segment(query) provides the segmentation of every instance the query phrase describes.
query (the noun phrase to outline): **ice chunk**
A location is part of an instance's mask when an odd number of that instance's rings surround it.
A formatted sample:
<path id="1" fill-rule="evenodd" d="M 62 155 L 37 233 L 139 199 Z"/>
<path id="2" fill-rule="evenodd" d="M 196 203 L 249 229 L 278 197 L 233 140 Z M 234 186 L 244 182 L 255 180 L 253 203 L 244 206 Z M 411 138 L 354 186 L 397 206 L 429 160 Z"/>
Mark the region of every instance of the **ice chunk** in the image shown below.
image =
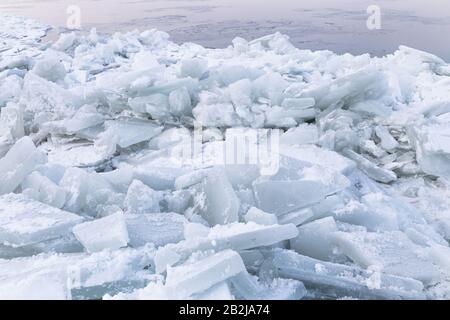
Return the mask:
<path id="1" fill-rule="evenodd" d="M 386 152 L 375 144 L 374 141 L 370 140 L 365 140 L 360 142 L 360 146 L 362 150 L 372 155 L 377 158 L 381 158 L 387 155 Z"/>
<path id="2" fill-rule="evenodd" d="M 251 221 L 261 225 L 273 225 L 278 224 L 278 220 L 276 215 L 268 213 L 265 212 L 254 207 L 251 207 L 247 212 L 247 213 L 244 218 L 245 218 L 246 222 L 251 222 Z"/>
<path id="3" fill-rule="evenodd" d="M 208 237 L 209 231 L 210 233 L 210 228 L 200 223 L 188 223 L 184 225 L 184 235 L 185 239 L 191 239 Z"/>
<path id="4" fill-rule="evenodd" d="M 175 116 L 186 116 L 191 114 L 192 112 L 191 98 L 188 90 L 184 87 L 181 88 L 171 92 L 169 96 L 170 112 Z"/>
<path id="5" fill-rule="evenodd" d="M 218 251 L 226 249 L 243 250 L 272 245 L 284 240 L 292 239 L 298 235 L 298 231 L 294 225 L 290 224 L 286 225 L 262 226 L 253 223 L 241 224 L 236 223 L 227 225 L 218 225 L 211 229 L 207 237 L 201 237 L 194 239 L 189 239 L 176 244 L 171 244 L 159 249 L 155 257 L 156 270 L 159 274 L 164 271 L 168 265 L 173 265 L 180 261 L 187 259 L 194 251 L 204 251 L 213 250 Z"/>
<path id="6" fill-rule="evenodd" d="M 85 182 L 89 180 L 88 174 L 84 170 L 77 168 L 68 168 L 65 172 L 61 180 L 59 185 L 66 191 L 66 202 L 64 208 L 72 212 L 79 212 L 85 207 L 86 203 L 87 196 L 89 189 Z"/>
<path id="7" fill-rule="evenodd" d="M 449 158 L 450 160 L 450 130 L 448 124 L 437 124 L 433 125 L 429 125 L 414 129 L 409 130 L 409 136 L 415 146 L 418 163 L 424 172 L 432 175 L 441 176 L 446 178 L 450 178 Z"/>
<path id="8" fill-rule="evenodd" d="M 205 60 L 200 58 L 192 58 L 190 59 L 185 59 L 181 61 L 180 70 L 180 75 L 183 77 L 201 78 L 208 68 L 208 61 Z"/>
<path id="9" fill-rule="evenodd" d="M 242 272 L 229 280 L 230 281 L 239 298 L 249 300 L 301 300 L 306 294 L 306 290 L 303 284 L 299 281 L 291 279 L 280 279 L 282 278 L 275 279 L 269 284 L 258 282 L 257 277 L 252 276 L 246 272 Z"/>
<path id="10" fill-rule="evenodd" d="M 132 110 L 139 113 L 146 113 L 150 114 L 153 119 L 165 119 L 169 118 L 170 114 L 169 109 L 169 100 L 168 96 L 163 94 L 156 93 L 151 95 L 138 97 L 129 99 L 128 102 L 129 105 Z"/>
<path id="11" fill-rule="evenodd" d="M 389 183 L 397 180 L 397 175 L 393 171 L 381 168 L 376 165 L 369 160 L 358 154 L 352 150 L 348 149 L 343 150 L 344 155 L 345 155 L 356 162 L 361 170 L 373 179 L 379 182 L 385 183 Z"/>
<path id="12" fill-rule="evenodd" d="M 399 230 L 399 225 L 397 217 L 397 210 L 392 207 L 379 205 L 384 202 L 382 194 L 377 194 L 371 193 L 362 197 L 362 203 L 354 200 L 347 203 L 344 207 L 340 208 L 335 211 L 336 217 L 339 221 L 345 222 L 366 227 L 370 231 L 390 231 Z"/>
<path id="13" fill-rule="evenodd" d="M 26 176 L 30 173 L 39 165 L 45 163 L 45 155 L 38 151 L 32 141 L 29 137 L 23 137 L 15 143 L 13 147 L 9 151 L 0 161 L 0 195 L 12 192 L 22 183 Z"/>
<path id="14" fill-rule="evenodd" d="M 181 143 L 191 143 L 191 132 L 186 128 L 171 128 L 164 131 L 159 135 L 153 138 L 149 143 L 149 147 L 156 150 L 161 149 L 169 148 Z"/>
<path id="15" fill-rule="evenodd" d="M 70 299 L 70 292 L 67 286 L 67 278 L 65 272 L 57 272 L 45 270 L 26 275 L 20 275 L 0 280 L 0 299 L 5 300 L 63 300 Z"/>
<path id="16" fill-rule="evenodd" d="M 221 282 L 230 278 L 242 272 L 246 271 L 244 263 L 238 253 L 230 250 L 226 250 L 195 262 L 167 269 L 166 288 L 172 295 L 184 298 L 194 294 L 202 292 Z"/>
<path id="17" fill-rule="evenodd" d="M 64 51 L 68 50 L 74 43 L 76 40 L 76 34 L 73 32 L 69 33 L 65 33 L 61 34 L 59 38 L 53 45 L 53 46 L 55 50 Z"/>
<path id="18" fill-rule="evenodd" d="M 133 180 L 133 170 L 130 166 L 124 165 L 117 169 L 109 172 L 105 172 L 99 173 L 100 177 L 118 191 L 122 193 L 122 192 L 126 192 L 129 186 Z"/>
<path id="19" fill-rule="evenodd" d="M 305 180 L 291 180 L 277 181 L 265 179 L 259 179 L 253 183 L 253 188 L 258 205 L 261 210 L 279 215 L 282 215 L 298 209 L 303 208 L 322 201 L 327 195 L 323 184 L 317 181 Z"/>
<path id="20" fill-rule="evenodd" d="M 321 85 L 317 87 L 308 89 L 303 92 L 302 97 L 315 98 L 317 108 L 325 109 L 331 106 L 338 106 L 339 104 L 350 105 L 366 100 L 373 100 L 381 97 L 388 90 L 388 83 L 383 73 L 372 66 L 344 76 L 333 81 L 329 84 Z"/>
<path id="21" fill-rule="evenodd" d="M 2 138 L 13 141 L 21 138 L 25 135 L 24 128 L 24 120 L 23 107 L 15 104 L 10 103 L 5 107 L 1 108 L 0 121 L 0 137 L 4 137 Z M 1 100 L 0 103 L 1 106 Z"/>
<path id="22" fill-rule="evenodd" d="M 333 255 L 334 245 L 331 240 L 330 236 L 338 230 L 335 220 L 331 217 L 320 219 L 303 225 L 298 228 L 300 234 L 295 238 L 290 240 L 291 248 L 300 254 L 324 261 L 330 261 Z"/>
<path id="23" fill-rule="evenodd" d="M 118 138 L 117 144 L 122 148 L 126 148 L 133 145 L 141 142 L 150 140 L 152 138 L 162 132 L 162 127 L 159 126 L 152 122 L 148 121 L 130 118 L 122 118 L 117 120 L 111 121 L 106 121 L 106 127 L 113 132 Z"/>
<path id="24" fill-rule="evenodd" d="M 224 171 L 219 169 L 214 169 L 209 171 L 207 176 L 203 181 L 201 187 L 200 200 L 200 215 L 211 225 L 232 223 L 238 221 L 239 201 Z"/>
<path id="25" fill-rule="evenodd" d="M 239 81 L 235 82 L 228 87 L 228 91 L 230 95 L 230 98 L 234 106 L 251 106 L 253 101 L 252 82 L 248 79 L 244 79 Z"/>
<path id="26" fill-rule="evenodd" d="M 333 298 L 347 296 L 363 299 L 424 299 L 423 284 L 417 280 L 390 275 L 374 271 L 367 271 L 354 267 L 326 262 L 303 256 L 291 251 L 276 249 L 267 255 L 268 261 L 273 264 L 274 269 L 276 270 L 275 274 L 281 277 L 296 279 L 302 281 L 310 292 L 318 291 L 321 295 L 317 298 Z"/>
<path id="27" fill-rule="evenodd" d="M 376 233 L 364 232 L 354 232 L 350 233 L 340 232 L 334 233 L 332 237 L 333 241 L 345 255 L 349 257 L 356 263 L 362 267 L 367 268 L 373 266 L 379 268 L 382 272 L 405 277 L 413 278 L 428 284 L 432 283 L 439 278 L 439 274 L 434 264 L 427 258 L 424 248 L 414 244 L 403 232 L 395 231 L 391 232 Z"/>
<path id="28" fill-rule="evenodd" d="M 75 254 L 43 254 L 32 257 L 8 260 L 0 260 L 0 290 L 3 298 L 11 299 L 15 298 L 30 299 L 84 299 L 98 300 L 107 292 L 111 293 L 131 290 L 136 286 L 145 286 L 151 278 L 142 273 L 143 269 L 151 266 L 154 250 L 150 247 L 144 247 L 137 250 L 133 249 L 125 249 L 114 251 L 105 251 L 88 255 L 83 253 Z M 10 287 L 12 282 L 16 282 L 16 289 L 7 291 L 2 290 Z M 24 284 L 23 290 L 17 283 Z M 59 295 L 64 292 L 67 296 Z"/>
<path id="29" fill-rule="evenodd" d="M 83 251 L 83 247 L 71 232 L 60 237 L 40 242 L 19 247 L 14 246 L 10 245 L 0 245 L 0 259 L 12 259 L 22 257 L 27 257 L 37 255 L 44 253 L 79 253 Z"/>
<path id="30" fill-rule="evenodd" d="M 375 132 L 378 137 L 381 141 L 380 146 L 384 149 L 390 151 L 398 147 L 400 145 L 390 133 L 386 127 L 380 126 L 375 127 Z"/>
<path id="31" fill-rule="evenodd" d="M 22 195 L 12 194 L 0 196 L 0 243 L 9 244 L 16 246 L 22 246 L 60 237 L 68 232 L 75 224 L 80 223 L 83 219 L 78 216 L 30 199 Z"/>
<path id="32" fill-rule="evenodd" d="M 118 213 L 100 219 L 80 224 L 73 228 L 73 232 L 78 240 L 81 242 L 89 253 L 100 251 L 107 249 L 115 250 L 124 247 L 128 246 L 129 238 L 124 215 L 122 213 Z"/>
<path id="33" fill-rule="evenodd" d="M 196 120 L 204 126 L 207 127 L 230 127 L 243 125 L 241 120 L 235 111 L 234 106 L 230 103 L 219 103 L 211 104 L 207 105 L 200 102 L 193 110 L 193 114 Z"/>
<path id="34" fill-rule="evenodd" d="M 159 203 L 163 198 L 161 193 L 154 190 L 144 184 L 138 180 L 134 180 L 131 184 L 128 189 L 124 204 L 127 213 L 134 214 L 152 213 L 156 213 L 160 212 L 160 207 Z"/>
<path id="35" fill-rule="evenodd" d="M 33 68 L 33 72 L 39 76 L 50 81 L 55 82 L 60 81 L 58 80 L 63 80 L 66 75 L 66 70 L 60 58 L 55 53 L 49 52 L 36 62 Z"/>
<path id="36" fill-rule="evenodd" d="M 64 121 L 65 127 L 69 133 L 76 133 L 88 128 L 95 127 L 93 126 L 101 125 L 105 120 L 104 116 L 97 112 L 96 108 L 91 105 L 85 105 L 79 109 L 71 119 Z"/>
<path id="37" fill-rule="evenodd" d="M 301 110 L 291 109 L 285 109 L 281 107 L 274 106 L 266 112 L 266 121 L 265 125 L 269 127 L 274 126 L 272 127 L 289 128 L 296 127 L 298 123 L 301 123 L 307 120 L 314 119 L 318 112 L 318 111 L 312 108 L 308 109 Z"/>
<path id="38" fill-rule="evenodd" d="M 307 109 L 315 106 L 315 99 L 311 98 L 285 98 L 283 101 L 281 106 L 284 108 L 291 109 Z"/>
<path id="39" fill-rule="evenodd" d="M 35 171 L 28 176 L 22 183 L 22 190 L 26 191 L 27 189 L 31 189 L 37 193 L 37 197 L 34 199 L 49 205 L 57 208 L 61 208 L 64 206 L 66 199 L 66 194 L 65 190 L 57 185 L 52 181 L 38 172 Z"/>
<path id="40" fill-rule="evenodd" d="M 360 113 L 364 115 L 375 117 L 375 116 L 384 117 L 389 117 L 392 113 L 392 109 L 386 106 L 382 101 L 376 100 L 366 100 L 354 104 L 349 107 L 350 110 Z"/>
<path id="41" fill-rule="evenodd" d="M 173 213 L 154 213 L 150 214 L 126 214 L 125 219 L 129 236 L 129 245 L 133 247 L 139 247 L 144 245 L 147 243 L 153 243 L 156 247 L 163 246 L 170 243 L 176 243 L 184 239 L 184 225 L 187 224 L 187 220 L 181 215 Z"/>
<path id="42" fill-rule="evenodd" d="M 245 66 L 234 64 L 229 64 L 218 67 L 217 74 L 218 79 L 224 86 L 228 86 L 240 80 L 245 79 L 250 79 L 252 80 L 261 75 L 263 73 L 259 70 L 245 67 Z"/>
<path id="43" fill-rule="evenodd" d="M 230 290 L 228 283 L 225 281 L 221 283 L 220 283 L 201 293 L 196 295 L 193 295 L 193 299 L 196 300 L 200 301 L 211 300 L 234 300 L 234 298 Z"/>
<path id="44" fill-rule="evenodd" d="M 280 224 L 287 224 L 291 223 L 297 226 L 301 225 L 302 224 L 314 217 L 314 213 L 312 209 L 310 208 L 306 208 L 284 214 L 278 217 L 278 220 Z"/>
<path id="45" fill-rule="evenodd" d="M 319 165 L 323 167 L 331 169 L 341 173 L 345 174 L 349 173 L 356 167 L 355 162 L 335 152 L 312 145 L 303 145 L 301 146 L 297 146 L 281 147 L 280 150 L 281 155 L 295 159 L 301 162 Z"/>
<path id="46" fill-rule="evenodd" d="M 306 124 L 302 124 L 297 127 L 290 129 L 280 137 L 280 143 L 288 145 L 297 145 L 310 144 L 314 144 L 318 143 L 319 137 L 318 128 L 314 125 Z"/>

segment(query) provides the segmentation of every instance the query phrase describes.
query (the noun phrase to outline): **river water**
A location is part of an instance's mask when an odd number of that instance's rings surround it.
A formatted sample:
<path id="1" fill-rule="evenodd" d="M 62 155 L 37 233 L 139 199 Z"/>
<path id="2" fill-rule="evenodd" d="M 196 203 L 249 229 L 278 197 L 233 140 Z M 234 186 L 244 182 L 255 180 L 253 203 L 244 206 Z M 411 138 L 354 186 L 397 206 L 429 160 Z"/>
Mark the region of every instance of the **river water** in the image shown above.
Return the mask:
<path id="1" fill-rule="evenodd" d="M 328 49 L 340 53 L 349 52 L 354 54 L 369 53 L 376 55 L 382 55 L 393 52 L 401 44 L 432 52 L 450 61 L 450 0 L 274 0 L 104 0 L 0 0 L 0 12 L 27 16 L 58 27 L 64 27 L 68 18 L 67 9 L 69 5 L 77 5 L 81 10 L 81 18 L 82 28 L 88 30 L 94 26 L 101 32 L 125 31 L 137 28 L 142 30 L 152 28 L 156 28 L 169 32 L 173 40 L 177 42 L 192 41 L 208 47 L 223 47 L 228 45 L 235 36 L 251 39 L 278 31 L 289 35 L 296 47 L 310 49 Z M 381 10 L 381 30 L 368 30 L 366 23 L 369 16 L 366 11 L 369 5 L 378 5 Z"/>

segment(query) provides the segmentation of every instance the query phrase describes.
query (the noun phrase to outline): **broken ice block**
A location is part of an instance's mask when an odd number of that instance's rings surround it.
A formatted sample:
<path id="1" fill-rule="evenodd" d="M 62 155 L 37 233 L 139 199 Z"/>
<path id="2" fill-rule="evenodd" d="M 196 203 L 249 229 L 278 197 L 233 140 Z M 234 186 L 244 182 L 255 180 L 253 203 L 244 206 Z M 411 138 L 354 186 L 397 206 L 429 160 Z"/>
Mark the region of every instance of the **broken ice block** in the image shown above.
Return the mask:
<path id="1" fill-rule="evenodd" d="M 226 225 L 218 225 L 212 228 L 207 236 L 182 241 L 176 244 L 171 244 L 159 249 L 155 257 L 156 271 L 161 274 L 166 268 L 188 258 L 190 254 L 196 251 L 204 251 L 213 250 L 217 251 L 226 249 L 241 250 L 273 245 L 282 241 L 292 239 L 298 235 L 298 230 L 293 224 L 284 225 L 262 226 L 252 223 L 242 224 L 237 223 Z"/>
<path id="2" fill-rule="evenodd" d="M 261 225 L 273 225 L 278 224 L 278 220 L 276 215 L 267 213 L 254 207 L 251 207 L 247 212 L 247 213 L 244 218 L 245 218 L 246 222 L 254 222 Z"/>
<path id="3" fill-rule="evenodd" d="M 92 105 L 85 105 L 79 109 L 71 119 L 66 119 L 63 123 L 66 129 L 70 133 L 76 133 L 86 129 L 94 127 L 103 124 L 105 117 L 99 113 L 97 111 L 96 107 Z"/>
<path id="4" fill-rule="evenodd" d="M 148 271 L 141 273 L 144 268 L 151 268 L 154 251 L 151 246 L 137 249 L 125 249 L 114 251 L 106 251 L 90 254 L 81 253 L 75 254 L 41 254 L 36 256 L 9 260 L 0 260 L 0 295 L 6 299 L 55 299 L 62 292 L 66 293 L 67 297 L 61 296 L 57 299 L 87 299 L 96 300 L 101 298 L 107 292 L 114 293 L 115 290 L 132 290 L 134 286 L 144 286 L 150 281 Z M 3 291 L 15 282 L 18 290 Z M 58 278 L 63 281 L 54 283 Z M 23 284 L 23 288 L 17 285 L 17 283 Z M 16 295 L 20 292 L 21 296 Z"/>
<path id="5" fill-rule="evenodd" d="M 291 109 L 307 109 L 315 106 L 315 100 L 312 98 L 285 98 L 283 101 L 281 106 L 284 108 Z"/>
<path id="6" fill-rule="evenodd" d="M 230 290 L 228 283 L 225 281 L 221 283 L 220 283 L 201 293 L 192 296 L 193 300 L 203 301 L 208 300 L 234 300 L 234 298 Z"/>
<path id="7" fill-rule="evenodd" d="M 415 244 L 402 232 L 394 231 L 392 232 L 375 233 L 367 232 L 353 232 L 351 233 L 339 232 L 332 234 L 332 240 L 341 251 L 359 265 L 364 268 L 373 267 L 379 268 L 382 272 L 415 279 L 419 280 L 426 284 L 432 283 L 439 278 L 439 274 L 435 265 L 427 258 L 425 248 Z"/>
<path id="8" fill-rule="evenodd" d="M 408 134 L 414 145 L 416 150 L 417 160 L 422 170 L 426 173 L 437 176 L 441 176 L 446 178 L 450 177 L 450 129 L 448 124 L 436 124 L 434 125 L 429 125 L 409 130 Z"/>
<path id="9" fill-rule="evenodd" d="M 169 104 L 169 99 L 167 95 L 161 94 L 156 93 L 148 96 L 143 96 L 129 99 L 128 102 L 129 105 L 132 110 L 139 113 L 148 113 L 154 119 L 162 120 L 170 117 Z"/>
<path id="10" fill-rule="evenodd" d="M 79 253 L 83 251 L 83 247 L 71 232 L 60 237 L 40 242 L 19 247 L 14 246 L 10 245 L 0 245 L 0 259 L 10 259 L 22 257 L 27 257 L 37 255 L 44 253 Z"/>
<path id="11" fill-rule="evenodd" d="M 338 209 L 334 212 L 337 220 L 352 224 L 366 227 L 368 231 L 390 231 L 399 230 L 399 226 L 397 214 L 397 210 L 393 207 L 382 205 L 383 201 L 388 200 L 380 193 L 370 193 L 362 197 L 361 202 L 354 200 L 349 201 L 346 205 Z"/>
<path id="12" fill-rule="evenodd" d="M 325 261 L 330 261 L 333 255 L 334 245 L 331 240 L 330 235 L 338 231 L 338 229 L 335 220 L 331 217 L 321 219 L 303 225 L 298 228 L 299 234 L 296 238 L 290 240 L 291 249 L 292 249 L 301 254 L 317 259 Z"/>
<path id="13" fill-rule="evenodd" d="M 223 251 L 189 264 L 189 263 L 176 267 L 167 269 L 166 287 L 171 294 L 184 298 L 189 296 L 206 290 L 217 284 L 234 276 L 242 272 L 246 271 L 244 264 L 238 253 L 230 250 Z"/>
<path id="14" fill-rule="evenodd" d="M 23 246 L 57 238 L 67 233 L 75 224 L 80 223 L 83 219 L 75 214 L 69 213 L 28 198 L 22 195 L 12 194 L 0 196 L 0 243 L 8 244 L 16 246 Z"/>
<path id="15" fill-rule="evenodd" d="M 184 87 L 176 90 L 170 93 L 169 98 L 170 112 L 175 116 L 186 116 L 191 115 L 192 111 L 191 96 L 190 98 L 189 91 Z"/>
<path id="16" fill-rule="evenodd" d="M 189 59 L 185 59 L 181 60 L 180 71 L 180 75 L 183 77 L 201 78 L 208 68 L 208 61 L 200 58 L 193 58 Z"/>
<path id="17" fill-rule="evenodd" d="M 287 145 L 295 145 L 314 144 L 318 143 L 319 139 L 319 134 L 318 129 L 315 125 L 307 124 L 302 124 L 297 127 L 290 129 L 286 132 L 280 137 L 280 143 Z"/>
<path id="18" fill-rule="evenodd" d="M 382 101 L 376 100 L 364 100 L 366 101 L 362 101 L 350 106 L 349 109 L 358 113 L 369 116 L 374 117 L 376 116 L 381 117 L 389 117 L 392 113 L 392 108 L 389 107 L 385 105 Z"/>
<path id="19" fill-rule="evenodd" d="M 281 147 L 280 150 L 281 155 L 300 161 L 300 162 L 318 165 L 335 171 L 343 174 L 347 174 L 351 172 L 356 166 L 355 162 L 341 155 L 336 152 L 332 151 L 312 145 L 304 145 L 298 146 Z"/>
<path id="20" fill-rule="evenodd" d="M 133 180 L 129 187 L 124 203 L 124 207 L 126 208 L 126 213 L 135 214 L 156 213 L 160 213 L 160 208 L 159 203 L 163 198 L 161 193 L 152 189 L 144 184 L 138 180 Z"/>
<path id="21" fill-rule="evenodd" d="M 29 173 L 30 173 L 39 165 L 45 163 L 45 155 L 38 151 L 32 141 L 29 137 L 24 137 L 17 141 L 4 157 L 0 159 L 0 195 L 12 192 L 19 186 Z"/>
<path id="22" fill-rule="evenodd" d="M 184 239 L 184 226 L 188 221 L 181 215 L 173 213 L 153 213 L 151 214 L 126 214 L 125 219 L 129 236 L 129 245 L 133 247 L 139 247 L 144 245 L 147 243 L 152 243 L 157 247 L 172 243 L 176 243 Z"/>
<path id="23" fill-rule="evenodd" d="M 36 62 L 32 70 L 35 74 L 43 78 L 53 82 L 56 82 L 60 80 L 63 80 L 67 73 L 63 63 L 58 55 L 54 52 L 49 51 L 48 53 L 44 53 L 42 57 Z"/>
<path id="24" fill-rule="evenodd" d="M 66 199 L 66 194 L 65 190 L 57 185 L 52 181 L 38 172 L 35 171 L 29 175 L 22 183 L 22 187 L 24 194 L 27 189 L 35 190 L 37 197 L 33 199 L 35 199 L 49 205 L 57 208 L 61 208 L 64 206 Z"/>
<path id="25" fill-rule="evenodd" d="M 0 115 L 0 137 L 4 136 L 3 137 L 8 140 L 13 140 L 22 138 L 25 134 L 24 129 L 24 114 L 22 106 L 10 103 L 5 107 L 0 107 L 1 110 Z M 0 94 L 0 106 L 1 104 L 1 92 Z"/>
<path id="26" fill-rule="evenodd" d="M 302 282 L 291 279 L 280 279 L 282 278 L 274 279 L 270 284 L 259 282 L 256 276 L 252 276 L 246 272 L 242 272 L 230 279 L 234 289 L 237 293 L 238 298 L 248 300 L 300 300 L 307 294 L 306 290 Z"/>
<path id="27" fill-rule="evenodd" d="M 200 102 L 193 110 L 192 112 L 196 120 L 204 126 L 207 127 L 229 127 L 238 126 L 242 125 L 242 122 L 235 110 L 234 106 L 230 103 L 220 103 L 211 104 L 207 105 Z"/>
<path id="28" fill-rule="evenodd" d="M 299 180 L 292 180 L 278 181 L 263 179 L 259 179 L 253 183 L 253 188 L 258 205 L 258 207 L 264 211 L 278 215 L 282 215 L 288 213 L 297 209 L 306 207 L 319 202 L 323 200 L 327 195 L 324 189 L 324 185 L 317 181 Z"/>
<path id="29" fill-rule="evenodd" d="M 314 213 L 312 209 L 310 208 L 306 208 L 302 209 L 287 213 L 282 215 L 278 217 L 278 220 L 280 224 L 287 224 L 291 223 L 297 226 L 298 226 L 313 218 L 314 217 Z"/>
<path id="30" fill-rule="evenodd" d="M 70 293 L 67 286 L 67 278 L 65 272 L 59 272 L 44 270 L 28 274 L 15 276 L 0 280 L 0 299 L 5 300 L 63 300 L 70 299 Z"/>
<path id="31" fill-rule="evenodd" d="M 59 186 L 66 191 L 66 202 L 64 208 L 72 212 L 79 212 L 83 209 L 86 204 L 87 195 L 89 190 L 88 185 L 85 183 L 90 179 L 88 173 L 81 169 L 73 167 L 66 170 L 60 182 Z"/>
<path id="32" fill-rule="evenodd" d="M 121 213 L 117 213 L 112 215 L 96 220 L 77 225 L 73 228 L 73 232 L 78 240 L 81 242 L 89 253 L 100 251 L 107 249 L 115 250 L 124 247 L 128 246 L 129 238 L 124 215 Z"/>
<path id="33" fill-rule="evenodd" d="M 388 89 L 388 83 L 385 75 L 374 67 L 369 67 L 344 76 L 335 80 L 330 83 L 309 88 L 303 92 L 302 97 L 307 97 L 314 98 L 316 102 L 316 107 L 323 109 L 341 104 L 350 105 L 366 100 L 373 100 L 381 97 Z"/>
<path id="34" fill-rule="evenodd" d="M 215 169 L 210 171 L 209 171 L 207 176 L 203 181 L 201 191 L 204 195 L 201 196 L 204 202 L 202 204 L 200 208 L 200 215 L 211 225 L 232 223 L 238 221 L 239 201 L 224 171 L 219 169 Z"/>
<path id="35" fill-rule="evenodd" d="M 119 118 L 121 119 L 110 121 L 106 121 L 106 128 L 111 129 L 118 138 L 117 144 L 122 148 L 126 148 L 133 145 L 141 142 L 150 140 L 152 138 L 162 132 L 163 128 L 159 126 L 152 122 L 138 119 L 130 118 Z"/>
<path id="36" fill-rule="evenodd" d="M 266 111 L 266 121 L 265 125 L 269 127 L 290 128 L 296 127 L 298 123 L 305 122 L 303 121 L 314 119 L 318 112 L 317 110 L 313 108 L 296 110 L 297 109 L 285 109 L 281 107 L 275 106 Z"/>
<path id="37" fill-rule="evenodd" d="M 389 183 L 397 180 L 397 175 L 393 171 L 381 168 L 376 165 L 367 159 L 353 151 L 354 150 L 346 149 L 342 153 L 356 162 L 361 170 L 373 179 L 379 182 L 385 183 Z"/>
<path id="38" fill-rule="evenodd" d="M 399 144 L 391 134 L 386 127 L 380 126 L 375 127 L 375 132 L 378 137 L 381 141 L 380 144 L 383 149 L 388 151 L 392 151 L 393 150 L 399 146 Z"/>
<path id="39" fill-rule="evenodd" d="M 316 260 L 287 250 L 274 249 L 272 252 L 266 253 L 269 266 L 274 268 L 274 275 L 286 278 L 301 280 L 309 291 L 317 290 L 327 298 L 335 298 L 345 296 L 363 299 L 424 299 L 423 284 L 419 281 L 409 278 L 405 278 L 386 274 L 375 271 L 371 272 L 354 267 Z"/>

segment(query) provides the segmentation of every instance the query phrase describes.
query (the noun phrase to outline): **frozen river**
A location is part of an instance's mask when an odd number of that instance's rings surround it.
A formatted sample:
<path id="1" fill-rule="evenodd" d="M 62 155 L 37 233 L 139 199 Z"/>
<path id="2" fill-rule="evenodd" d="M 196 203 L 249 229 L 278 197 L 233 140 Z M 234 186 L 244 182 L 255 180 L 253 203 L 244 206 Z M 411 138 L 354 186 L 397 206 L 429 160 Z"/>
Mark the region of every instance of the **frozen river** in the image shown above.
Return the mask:
<path id="1" fill-rule="evenodd" d="M 93 27 L 104 32 L 122 31 L 137 28 L 141 29 L 156 28 L 169 32 L 176 42 L 193 41 L 209 47 L 222 47 L 228 45 L 234 37 L 239 36 L 250 39 L 278 31 L 289 35 L 296 46 L 311 49 L 329 49 L 340 53 L 349 52 L 356 54 L 367 52 L 377 55 L 393 52 L 400 43 L 437 54 L 450 61 L 450 46 L 447 40 L 450 33 L 450 2 L 445 0 L 289 0 L 155 0 L 0 0 L 0 12 L 16 14 L 31 17 L 56 26 L 64 26 L 68 17 L 66 10 L 69 5 L 80 6 L 82 27 L 86 29 Z M 370 30 L 366 27 L 367 7 L 374 4 L 381 8 L 382 28 L 378 30 Z"/>

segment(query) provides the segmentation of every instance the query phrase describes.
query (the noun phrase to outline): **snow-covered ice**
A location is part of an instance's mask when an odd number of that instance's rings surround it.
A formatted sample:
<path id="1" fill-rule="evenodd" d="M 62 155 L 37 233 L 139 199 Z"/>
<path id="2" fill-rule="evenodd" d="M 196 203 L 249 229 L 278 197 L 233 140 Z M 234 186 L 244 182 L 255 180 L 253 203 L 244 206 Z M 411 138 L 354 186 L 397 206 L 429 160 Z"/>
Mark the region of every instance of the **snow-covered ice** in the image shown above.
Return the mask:
<path id="1" fill-rule="evenodd" d="M 278 33 L 251 41 L 237 37 L 227 48 L 210 49 L 191 43 L 175 44 L 167 33 L 151 30 L 112 34 L 65 32 L 55 41 L 41 42 L 50 27 L 27 19 L 1 15 L 0 20 L 0 299 L 319 299 L 450 299 L 450 79 L 450 66 L 437 56 L 405 46 L 383 57 L 338 55 L 331 52 L 296 49 L 286 36 Z"/>

